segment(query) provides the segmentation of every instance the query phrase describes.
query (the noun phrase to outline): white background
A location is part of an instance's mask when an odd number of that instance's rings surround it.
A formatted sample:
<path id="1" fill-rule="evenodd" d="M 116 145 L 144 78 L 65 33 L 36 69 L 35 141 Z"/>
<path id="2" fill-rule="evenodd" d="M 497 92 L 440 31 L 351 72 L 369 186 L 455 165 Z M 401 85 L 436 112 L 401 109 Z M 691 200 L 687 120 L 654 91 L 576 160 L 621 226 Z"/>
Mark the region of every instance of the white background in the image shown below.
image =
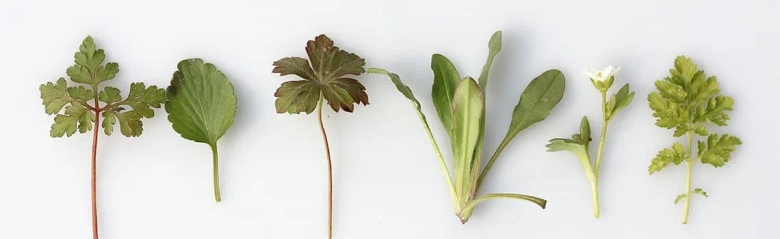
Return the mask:
<path id="1" fill-rule="evenodd" d="M 526 202 L 502 200 L 481 204 L 465 226 L 455 216 L 440 167 L 413 109 L 384 76 L 360 76 L 370 96 L 371 105 L 357 107 L 354 114 L 327 112 L 326 123 L 335 162 L 335 239 L 429 238 L 780 238 L 776 225 L 780 209 L 775 192 L 780 164 L 777 94 L 780 60 L 779 4 L 772 1 L 551 1 L 435 1 L 419 0 L 351 1 L 180 1 L 5 1 L 0 2 L 0 69 L 3 84 L 0 125 L 4 126 L 0 172 L 0 239 L 81 239 L 90 237 L 89 184 L 90 134 L 54 139 L 47 136 L 53 117 L 44 114 L 37 86 L 64 76 L 82 39 L 90 33 L 121 70 L 117 78 L 107 83 L 127 92 L 130 82 L 142 81 L 164 87 L 182 58 L 200 57 L 216 65 L 235 84 L 239 109 L 233 126 L 220 142 L 223 203 L 214 203 L 211 187 L 211 157 L 208 146 L 181 139 L 159 109 L 155 118 L 145 121 L 141 138 L 126 138 L 118 134 L 100 138 L 98 171 L 101 236 L 106 239 L 173 238 L 326 238 L 326 163 L 315 115 L 275 114 L 273 92 L 283 81 L 295 79 L 271 74 L 272 62 L 286 56 L 304 56 L 304 42 L 323 32 L 329 35 L 336 44 L 367 59 L 367 66 L 385 68 L 398 73 L 417 95 L 448 158 L 448 142 L 430 101 L 430 54 L 442 53 L 452 60 L 462 74 L 477 77 L 487 54 L 487 40 L 494 30 L 503 30 L 504 46 L 494 65 L 488 95 L 486 153 L 492 153 L 507 129 L 512 109 L 528 81 L 549 68 L 561 69 L 567 76 L 566 95 L 548 119 L 521 133 L 503 154 L 486 182 L 485 192 L 519 192 L 549 199 L 546 211 Z M 736 105 L 728 128 L 714 130 L 739 135 L 744 142 L 723 169 L 699 164 L 694 168 L 693 185 L 709 192 L 710 198 L 693 197 L 689 225 L 681 225 L 682 206 L 671 203 L 684 188 L 684 167 L 671 167 L 650 177 L 646 168 L 657 151 L 673 143 L 672 131 L 656 127 L 646 100 L 655 80 L 665 77 L 677 54 L 687 54 L 709 74 L 717 75 L 724 93 L 735 97 Z M 633 103 L 616 117 L 610 128 L 601 174 L 602 218 L 593 219 L 588 183 L 578 162 L 570 152 L 547 153 L 544 146 L 551 137 L 567 137 L 576 131 L 582 114 L 593 119 L 594 135 L 599 131 L 599 94 L 581 72 L 584 68 L 608 65 L 622 65 L 613 90 L 627 82 L 638 92 Z"/>

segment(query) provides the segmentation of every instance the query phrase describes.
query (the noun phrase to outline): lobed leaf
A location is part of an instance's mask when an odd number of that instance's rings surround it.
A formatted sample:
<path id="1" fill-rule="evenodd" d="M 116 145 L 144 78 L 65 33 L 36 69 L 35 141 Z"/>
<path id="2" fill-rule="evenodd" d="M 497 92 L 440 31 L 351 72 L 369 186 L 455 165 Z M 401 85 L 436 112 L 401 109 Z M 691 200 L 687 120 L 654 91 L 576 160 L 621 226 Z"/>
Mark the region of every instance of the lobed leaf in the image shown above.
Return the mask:
<path id="1" fill-rule="evenodd" d="M 702 195 L 703 196 L 706 198 L 708 198 L 708 194 L 700 188 L 697 188 L 693 190 L 693 193 Z"/>
<path id="2" fill-rule="evenodd" d="M 708 137 L 706 145 L 706 150 L 701 150 L 705 144 L 699 140 L 699 157 L 701 158 L 701 162 L 705 164 L 710 164 L 717 168 L 723 166 L 731 159 L 731 153 L 735 150 L 737 146 L 742 144 L 742 141 L 737 137 L 726 134 L 719 137 L 717 134 L 713 134 Z"/>
<path id="3" fill-rule="evenodd" d="M 342 110 L 349 112 L 353 112 L 355 104 L 369 105 L 368 96 L 363 85 L 356 80 L 345 76 L 350 75 L 359 75 L 365 72 L 365 60 L 355 54 L 344 51 L 335 46 L 333 41 L 324 35 L 319 35 L 313 40 L 307 42 L 306 51 L 310 60 L 298 57 L 288 57 L 278 60 L 273 63 L 275 67 L 271 72 L 278 73 L 282 76 L 289 75 L 297 75 L 305 80 L 284 82 L 277 90 L 274 95 L 277 99 L 275 103 L 277 113 L 285 113 L 296 114 L 304 112 L 308 114 L 314 110 L 321 94 L 335 112 Z"/>
<path id="4" fill-rule="evenodd" d="M 100 82 L 113 79 L 119 70 L 118 63 L 110 62 L 104 65 L 106 66 L 101 65 L 106 57 L 103 49 L 98 49 L 91 36 L 87 36 L 83 41 L 78 53 L 77 51 L 74 56 L 75 60 L 75 64 L 67 69 L 66 73 L 74 82 L 88 84 L 96 87 Z"/>
<path id="5" fill-rule="evenodd" d="M 670 148 L 666 148 L 658 152 L 655 158 L 653 159 L 651 164 L 648 169 L 649 173 L 652 174 L 661 170 L 671 163 L 678 165 L 684 161 L 689 156 L 685 150 L 684 146 L 679 143 L 674 143 L 671 149 Z"/>

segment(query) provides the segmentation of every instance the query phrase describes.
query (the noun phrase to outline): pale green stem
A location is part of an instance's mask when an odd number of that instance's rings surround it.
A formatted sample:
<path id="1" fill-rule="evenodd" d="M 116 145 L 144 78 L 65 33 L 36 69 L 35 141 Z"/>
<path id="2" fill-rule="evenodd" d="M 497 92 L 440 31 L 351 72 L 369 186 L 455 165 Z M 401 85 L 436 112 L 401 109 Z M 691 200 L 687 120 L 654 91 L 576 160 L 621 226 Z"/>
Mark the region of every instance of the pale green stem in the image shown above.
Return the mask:
<path id="1" fill-rule="evenodd" d="M 425 119 L 423 114 L 419 111 L 416 112 L 419 118 L 426 130 L 426 132 L 438 158 L 446 179 L 451 196 L 454 208 L 456 212 L 460 211 L 460 206 L 458 203 L 458 197 L 455 191 L 452 179 L 445 160 L 442 155 L 442 154 L 426 120 Z"/>
<path id="2" fill-rule="evenodd" d="M 498 147 L 482 171 L 477 181 L 476 188 L 476 190 L 479 190 L 485 178 L 488 174 L 496 160 L 500 154 L 504 149 L 507 145 L 509 141 L 508 140 L 504 140 Z"/>
<path id="3" fill-rule="evenodd" d="M 214 194 L 216 202 L 221 202 L 221 196 L 219 182 L 219 176 L 218 155 L 218 150 L 216 144 L 211 144 L 211 146 L 213 157 L 213 180 Z"/>
<path id="4" fill-rule="evenodd" d="M 494 193 L 482 196 L 468 202 L 459 213 L 458 215 L 461 219 L 462 223 L 465 223 L 469 218 L 475 206 L 480 203 L 492 199 L 506 198 L 509 199 L 517 199 L 529 201 L 534 203 L 544 209 L 546 206 L 547 201 L 544 199 L 532 196 L 520 194 L 508 193 Z"/>
<path id="5" fill-rule="evenodd" d="M 593 205 L 593 210 L 595 218 L 599 218 L 600 214 L 599 198 L 598 189 L 598 182 L 592 182 L 591 185 L 592 189 Z"/>
<path id="6" fill-rule="evenodd" d="M 688 134 L 688 159 L 686 159 L 686 189 L 685 187 L 686 194 L 684 208 L 683 220 L 682 223 L 687 224 L 688 217 L 690 204 L 691 192 L 691 182 L 692 174 L 693 158 L 691 154 L 692 153 L 693 139 L 693 132 L 689 130 Z"/>
<path id="7" fill-rule="evenodd" d="M 603 150 L 606 138 L 607 129 L 609 121 L 608 117 L 606 95 L 606 91 L 602 91 L 601 93 L 603 117 L 602 120 L 602 125 L 599 143 L 596 160 L 595 164 L 594 171 L 595 176 L 591 182 L 592 188 L 593 206 L 594 214 L 595 218 L 599 218 L 600 212 L 600 208 L 598 186 L 598 182 L 600 167 L 601 158 L 603 154 Z"/>

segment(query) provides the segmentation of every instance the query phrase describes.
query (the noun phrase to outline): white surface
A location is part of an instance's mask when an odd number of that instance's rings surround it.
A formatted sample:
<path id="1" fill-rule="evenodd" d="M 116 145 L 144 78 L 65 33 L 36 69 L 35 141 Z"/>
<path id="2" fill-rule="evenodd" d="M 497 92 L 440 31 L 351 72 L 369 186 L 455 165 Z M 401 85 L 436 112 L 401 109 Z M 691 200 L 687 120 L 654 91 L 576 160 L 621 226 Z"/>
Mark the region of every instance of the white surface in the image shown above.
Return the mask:
<path id="1" fill-rule="evenodd" d="M 326 32 L 338 45 L 367 59 L 368 66 L 385 68 L 398 73 L 419 97 L 445 153 L 448 144 L 430 100 L 432 73 L 429 68 L 430 54 L 442 53 L 453 61 L 463 75 L 478 76 L 487 52 L 486 42 L 494 30 L 504 30 L 504 48 L 494 64 L 488 98 L 486 153 L 491 153 L 505 134 L 514 105 L 528 81 L 545 70 L 559 67 L 568 77 L 565 97 L 547 120 L 520 134 L 504 153 L 487 181 L 485 192 L 520 192 L 549 199 L 546 211 L 526 202 L 502 200 L 482 204 L 465 226 L 456 219 L 440 167 L 413 109 L 385 77 L 372 75 L 359 78 L 368 88 L 371 105 L 357 108 L 353 114 L 327 112 L 326 126 L 331 138 L 335 169 L 335 239 L 427 238 L 780 238 L 775 219 L 780 212 L 775 191 L 780 163 L 777 95 L 780 59 L 779 3 L 771 1 L 454 1 L 393 0 L 379 1 L 222 1 L 218 3 L 161 1 L 0 1 L 0 68 L 3 83 L 1 124 L 4 128 L 0 182 L 0 239 L 81 239 L 90 237 L 89 176 L 90 134 L 54 139 L 47 137 L 52 118 L 43 113 L 37 86 L 64 75 L 81 40 L 90 33 L 122 71 L 110 84 L 126 90 L 135 80 L 166 87 L 179 59 L 200 56 L 226 73 L 236 87 L 240 107 L 233 127 L 220 142 L 223 203 L 214 203 L 211 188 L 211 161 L 208 146 L 183 140 L 171 128 L 163 110 L 157 110 L 158 117 L 145 121 L 141 138 L 126 138 L 118 134 L 101 138 L 99 150 L 99 199 L 101 234 L 105 239 L 172 238 L 325 238 L 326 220 L 326 168 L 323 147 L 314 115 L 275 115 L 273 91 L 286 79 L 271 73 L 271 62 L 285 56 L 304 56 L 305 41 Z M 708 191 L 711 198 L 693 197 L 689 226 L 679 225 L 683 207 L 671 202 L 684 188 L 684 167 L 672 167 L 650 177 L 645 170 L 656 151 L 673 143 L 672 132 L 656 127 L 645 97 L 653 88 L 653 81 L 666 76 L 677 54 L 687 54 L 708 73 L 717 75 L 724 92 L 737 100 L 729 126 L 724 131 L 740 136 L 744 142 L 724 169 L 696 165 L 693 184 Z M 638 92 L 633 104 L 619 114 L 610 128 L 601 175 L 602 219 L 592 218 L 589 185 L 575 157 L 569 153 L 546 153 L 544 146 L 549 138 L 568 136 L 576 131 L 581 115 L 599 118 L 599 95 L 580 71 L 590 66 L 601 67 L 607 64 L 623 65 L 615 86 L 629 83 Z"/>

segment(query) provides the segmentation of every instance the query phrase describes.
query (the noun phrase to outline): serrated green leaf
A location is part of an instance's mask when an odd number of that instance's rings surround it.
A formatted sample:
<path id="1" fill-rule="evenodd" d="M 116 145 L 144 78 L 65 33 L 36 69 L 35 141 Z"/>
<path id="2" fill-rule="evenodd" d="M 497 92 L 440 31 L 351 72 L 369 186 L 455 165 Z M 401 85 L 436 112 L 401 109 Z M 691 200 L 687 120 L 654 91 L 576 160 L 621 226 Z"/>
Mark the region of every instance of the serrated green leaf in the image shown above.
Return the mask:
<path id="1" fill-rule="evenodd" d="M 74 87 L 76 86 L 72 87 L 68 87 L 67 90 L 68 95 L 72 98 L 82 102 L 86 102 L 94 98 L 94 94 L 92 90 L 88 89 L 83 86 Z"/>
<path id="2" fill-rule="evenodd" d="M 298 57 L 286 57 L 274 62 L 273 73 L 278 73 L 282 76 L 289 75 L 297 75 L 305 80 L 299 81 L 291 81 L 283 83 L 277 90 L 274 95 L 277 99 L 275 103 L 277 113 L 284 113 L 297 114 L 303 112 L 309 114 L 314 110 L 321 94 L 335 112 L 342 110 L 349 112 L 353 112 L 355 104 L 368 105 L 369 101 L 365 86 L 356 80 L 345 76 L 350 75 L 359 75 L 365 72 L 365 60 L 357 55 L 340 49 L 334 45 L 333 41 L 324 35 L 319 35 L 313 40 L 308 41 L 306 48 L 309 60 Z"/>
<path id="3" fill-rule="evenodd" d="M 737 146 L 742 144 L 742 142 L 738 137 L 732 136 L 725 134 L 719 137 L 717 134 L 713 134 L 708 137 L 706 148 L 706 151 L 703 151 L 700 156 L 701 158 L 701 162 L 705 164 L 710 164 L 716 167 L 720 167 L 725 165 L 729 161 L 731 157 L 731 153 L 735 150 Z M 703 146 L 703 143 L 699 142 L 699 147 Z M 701 148 L 699 151 L 701 152 Z"/>
<path id="4" fill-rule="evenodd" d="M 470 200 L 470 196 L 476 182 L 472 178 L 478 168 L 473 167 L 475 160 L 479 161 L 479 157 L 474 157 L 475 150 L 477 145 L 480 132 L 480 122 L 484 109 L 483 94 L 480 89 L 478 83 L 468 76 L 458 86 L 455 91 L 452 104 L 453 120 L 452 130 L 453 134 L 452 140 L 455 171 L 455 188 L 461 200 L 461 206 Z"/>
<path id="5" fill-rule="evenodd" d="M 177 65 L 178 71 L 174 72 L 171 84 L 166 90 L 167 102 L 165 102 L 165 108 L 168 115 L 168 119 L 172 124 L 174 130 L 184 138 L 193 141 L 208 144 L 212 150 L 214 194 L 217 202 L 221 202 L 221 196 L 219 188 L 218 165 L 218 156 L 217 141 L 225 134 L 232 124 L 236 111 L 236 104 L 237 100 L 234 94 L 234 88 L 226 76 L 210 63 L 205 63 L 202 59 L 184 59 Z M 138 99 L 154 98 L 145 94 L 136 94 L 145 96 Z M 129 121 L 128 123 L 141 122 L 139 121 Z M 131 130 L 136 125 L 130 124 Z M 131 111 L 122 113 L 135 113 Z"/>
<path id="6" fill-rule="evenodd" d="M 45 107 L 46 114 L 50 115 L 55 114 L 61 111 L 63 107 L 71 101 L 71 99 L 67 92 L 67 83 L 64 78 L 61 78 L 55 82 L 57 84 L 50 82 L 40 85 L 39 90 L 42 103 Z"/>
<path id="7" fill-rule="evenodd" d="M 104 111 L 103 116 L 107 118 L 103 122 L 102 126 L 106 134 L 109 135 L 113 132 L 113 126 L 118 122 L 120 127 L 120 131 L 124 136 L 131 137 L 135 137 L 140 136 L 143 131 L 143 124 L 141 120 L 144 118 L 151 118 L 155 115 L 153 108 L 160 108 L 162 103 L 166 101 L 165 90 L 154 86 L 146 87 L 144 83 L 138 82 L 131 84 L 129 93 L 127 99 L 122 100 L 119 89 L 111 87 L 107 87 L 99 94 L 99 100 L 105 102 L 109 105 Z"/>
<path id="8" fill-rule="evenodd" d="M 671 149 L 670 148 L 666 148 L 658 152 L 655 158 L 653 159 L 651 164 L 648 169 L 649 173 L 652 174 L 659 171 L 664 168 L 670 163 L 675 163 L 673 164 L 678 165 L 684 161 L 688 156 L 683 145 L 679 143 L 674 143 Z"/>
<path id="9" fill-rule="evenodd" d="M 433 54 L 431 61 L 431 68 L 434 74 L 434 79 L 431 96 L 440 120 L 445 130 L 452 140 L 452 102 L 455 90 L 461 81 L 461 79 L 457 70 L 450 60 L 444 56 L 439 54 Z"/>
<path id="10" fill-rule="evenodd" d="M 170 85 L 167 89 L 167 96 L 168 100 L 165 105 L 166 112 L 169 114 L 168 119 L 173 125 L 174 130 L 184 138 L 197 142 L 213 145 L 223 136 L 232 124 L 236 109 L 236 99 L 233 86 L 222 72 L 218 71 L 213 64 L 205 63 L 200 59 L 185 59 L 178 64 L 178 70 L 174 74 Z"/>
<path id="11" fill-rule="evenodd" d="M 694 131 L 695 133 L 701 136 L 705 136 L 709 135 L 709 133 L 707 129 L 704 126 L 700 125 L 694 129 Z"/>
<path id="12" fill-rule="evenodd" d="M 51 137 L 61 137 L 66 135 L 68 137 L 72 136 L 77 131 L 81 133 L 85 133 L 92 129 L 92 124 L 95 120 L 95 116 L 90 110 L 79 104 L 72 104 L 65 107 L 64 114 L 59 114 L 55 117 L 54 122 L 51 127 L 50 134 Z"/>
<path id="13" fill-rule="evenodd" d="M 118 72 L 119 68 L 117 63 L 110 62 L 103 66 L 101 65 L 105 59 L 105 54 L 103 49 L 98 49 L 92 38 L 89 35 L 82 43 L 79 52 L 75 53 L 75 64 L 67 69 L 66 73 L 74 82 L 88 84 L 96 87 L 100 82 L 113 79 Z"/>
<path id="14" fill-rule="evenodd" d="M 110 136 L 113 132 L 114 126 L 115 125 L 117 120 L 114 111 L 105 111 L 102 113 L 103 119 L 101 126 L 104 130 L 105 134 Z"/>
<path id="15" fill-rule="evenodd" d="M 693 190 L 693 193 L 702 195 L 703 196 L 706 198 L 708 198 L 708 194 L 703 190 L 701 188 L 697 188 Z"/>
<path id="16" fill-rule="evenodd" d="M 121 93 L 119 89 L 112 87 L 105 87 L 99 94 L 98 100 L 107 103 L 105 104 L 110 104 L 121 101 L 122 99 Z"/>
<path id="17" fill-rule="evenodd" d="M 687 194 L 680 194 L 675 198 L 674 203 L 677 204 L 678 204 L 680 200 L 685 199 L 687 196 Z"/>

